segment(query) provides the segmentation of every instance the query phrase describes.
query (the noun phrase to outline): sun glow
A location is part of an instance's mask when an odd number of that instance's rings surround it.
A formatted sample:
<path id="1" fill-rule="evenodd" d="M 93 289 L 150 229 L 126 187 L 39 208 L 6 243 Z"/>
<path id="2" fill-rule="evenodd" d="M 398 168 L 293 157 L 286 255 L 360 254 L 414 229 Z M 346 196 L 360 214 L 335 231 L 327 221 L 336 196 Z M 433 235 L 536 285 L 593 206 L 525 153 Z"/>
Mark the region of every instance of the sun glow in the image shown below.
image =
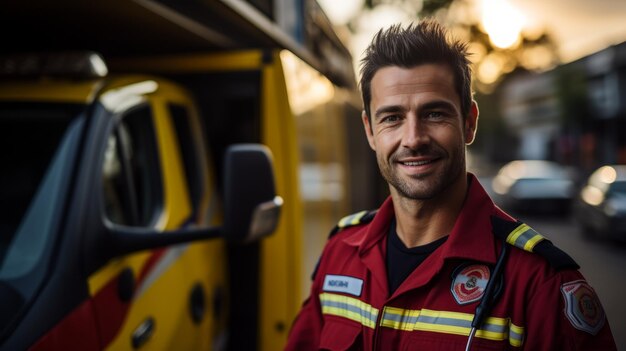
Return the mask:
<path id="1" fill-rule="evenodd" d="M 482 0 L 482 23 L 489 36 L 492 44 L 500 48 L 508 48 L 513 46 L 519 42 L 520 38 L 520 34 L 524 24 L 524 16 L 506 0 Z"/>

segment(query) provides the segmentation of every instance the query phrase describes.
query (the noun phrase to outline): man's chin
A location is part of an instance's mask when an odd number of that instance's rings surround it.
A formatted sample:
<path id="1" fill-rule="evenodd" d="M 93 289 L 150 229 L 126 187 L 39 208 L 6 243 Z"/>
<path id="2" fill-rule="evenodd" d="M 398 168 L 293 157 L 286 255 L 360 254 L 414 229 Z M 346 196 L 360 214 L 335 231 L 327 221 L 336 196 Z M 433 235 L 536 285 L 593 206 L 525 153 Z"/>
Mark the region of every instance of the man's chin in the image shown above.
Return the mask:
<path id="1" fill-rule="evenodd" d="M 397 194 L 405 198 L 416 200 L 428 200 L 433 198 L 437 195 L 438 191 L 437 192 L 438 185 L 434 183 L 408 184 L 410 183 L 406 182 L 400 185 L 393 186 Z"/>
<path id="2" fill-rule="evenodd" d="M 412 200 L 417 201 L 427 201 L 432 199 L 435 198 L 435 194 L 426 192 L 412 193 L 406 193 L 402 191 L 398 191 L 401 197 Z"/>

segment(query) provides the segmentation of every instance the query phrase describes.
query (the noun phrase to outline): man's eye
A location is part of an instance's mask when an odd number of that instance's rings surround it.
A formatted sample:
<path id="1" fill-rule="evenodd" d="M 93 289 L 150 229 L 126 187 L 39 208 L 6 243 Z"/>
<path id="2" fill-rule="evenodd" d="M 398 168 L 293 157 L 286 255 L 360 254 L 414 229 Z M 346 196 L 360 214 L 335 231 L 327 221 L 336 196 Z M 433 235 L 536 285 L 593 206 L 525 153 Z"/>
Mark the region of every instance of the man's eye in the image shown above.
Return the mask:
<path id="1" fill-rule="evenodd" d="M 390 115 L 383 117 L 382 122 L 389 123 L 391 123 L 399 121 L 402 118 L 398 115 Z"/>
<path id="2" fill-rule="evenodd" d="M 439 111 L 431 111 L 426 114 L 427 118 L 432 119 L 438 119 L 444 117 L 444 113 Z"/>

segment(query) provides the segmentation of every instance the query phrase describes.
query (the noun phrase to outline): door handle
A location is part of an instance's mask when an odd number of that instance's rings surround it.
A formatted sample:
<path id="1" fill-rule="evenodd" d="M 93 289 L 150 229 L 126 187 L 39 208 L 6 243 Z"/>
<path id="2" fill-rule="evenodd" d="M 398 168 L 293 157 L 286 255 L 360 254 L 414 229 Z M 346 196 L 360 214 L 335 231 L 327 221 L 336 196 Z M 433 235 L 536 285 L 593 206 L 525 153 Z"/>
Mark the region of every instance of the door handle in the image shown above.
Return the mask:
<path id="1" fill-rule="evenodd" d="M 152 335 L 154 331 L 155 323 L 154 318 L 149 317 L 138 326 L 132 334 L 132 338 L 131 342 L 134 349 L 137 349 L 143 345 L 149 340 Z"/>

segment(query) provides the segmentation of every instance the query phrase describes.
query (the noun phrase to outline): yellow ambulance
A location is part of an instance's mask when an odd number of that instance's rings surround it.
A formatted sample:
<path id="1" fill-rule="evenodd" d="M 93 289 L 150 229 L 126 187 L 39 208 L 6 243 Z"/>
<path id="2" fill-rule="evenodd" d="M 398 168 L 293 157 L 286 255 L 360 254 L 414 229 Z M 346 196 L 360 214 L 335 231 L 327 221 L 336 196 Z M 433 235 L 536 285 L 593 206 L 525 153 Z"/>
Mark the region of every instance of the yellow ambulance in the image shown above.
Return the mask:
<path id="1" fill-rule="evenodd" d="M 21 39 L 10 38 L 0 53 L 0 126 L 2 150 L 0 180 L 0 350 L 280 350 L 308 287 L 308 280 L 329 230 L 346 213 L 376 205 L 376 165 L 362 136 L 350 54 L 341 45 L 315 1 L 278 1 L 270 12 L 264 1 L 224 0 L 167 2 L 163 1 L 103 2 L 88 6 L 78 1 L 64 0 L 54 4 L 8 3 L 0 13 L 0 30 L 22 25 Z M 285 31 L 284 13 L 276 16 L 279 3 L 298 7 L 303 19 L 300 25 Z M 44 40 L 28 26 L 31 20 L 50 31 Z M 297 27 L 302 30 L 300 42 L 293 40 Z"/>

